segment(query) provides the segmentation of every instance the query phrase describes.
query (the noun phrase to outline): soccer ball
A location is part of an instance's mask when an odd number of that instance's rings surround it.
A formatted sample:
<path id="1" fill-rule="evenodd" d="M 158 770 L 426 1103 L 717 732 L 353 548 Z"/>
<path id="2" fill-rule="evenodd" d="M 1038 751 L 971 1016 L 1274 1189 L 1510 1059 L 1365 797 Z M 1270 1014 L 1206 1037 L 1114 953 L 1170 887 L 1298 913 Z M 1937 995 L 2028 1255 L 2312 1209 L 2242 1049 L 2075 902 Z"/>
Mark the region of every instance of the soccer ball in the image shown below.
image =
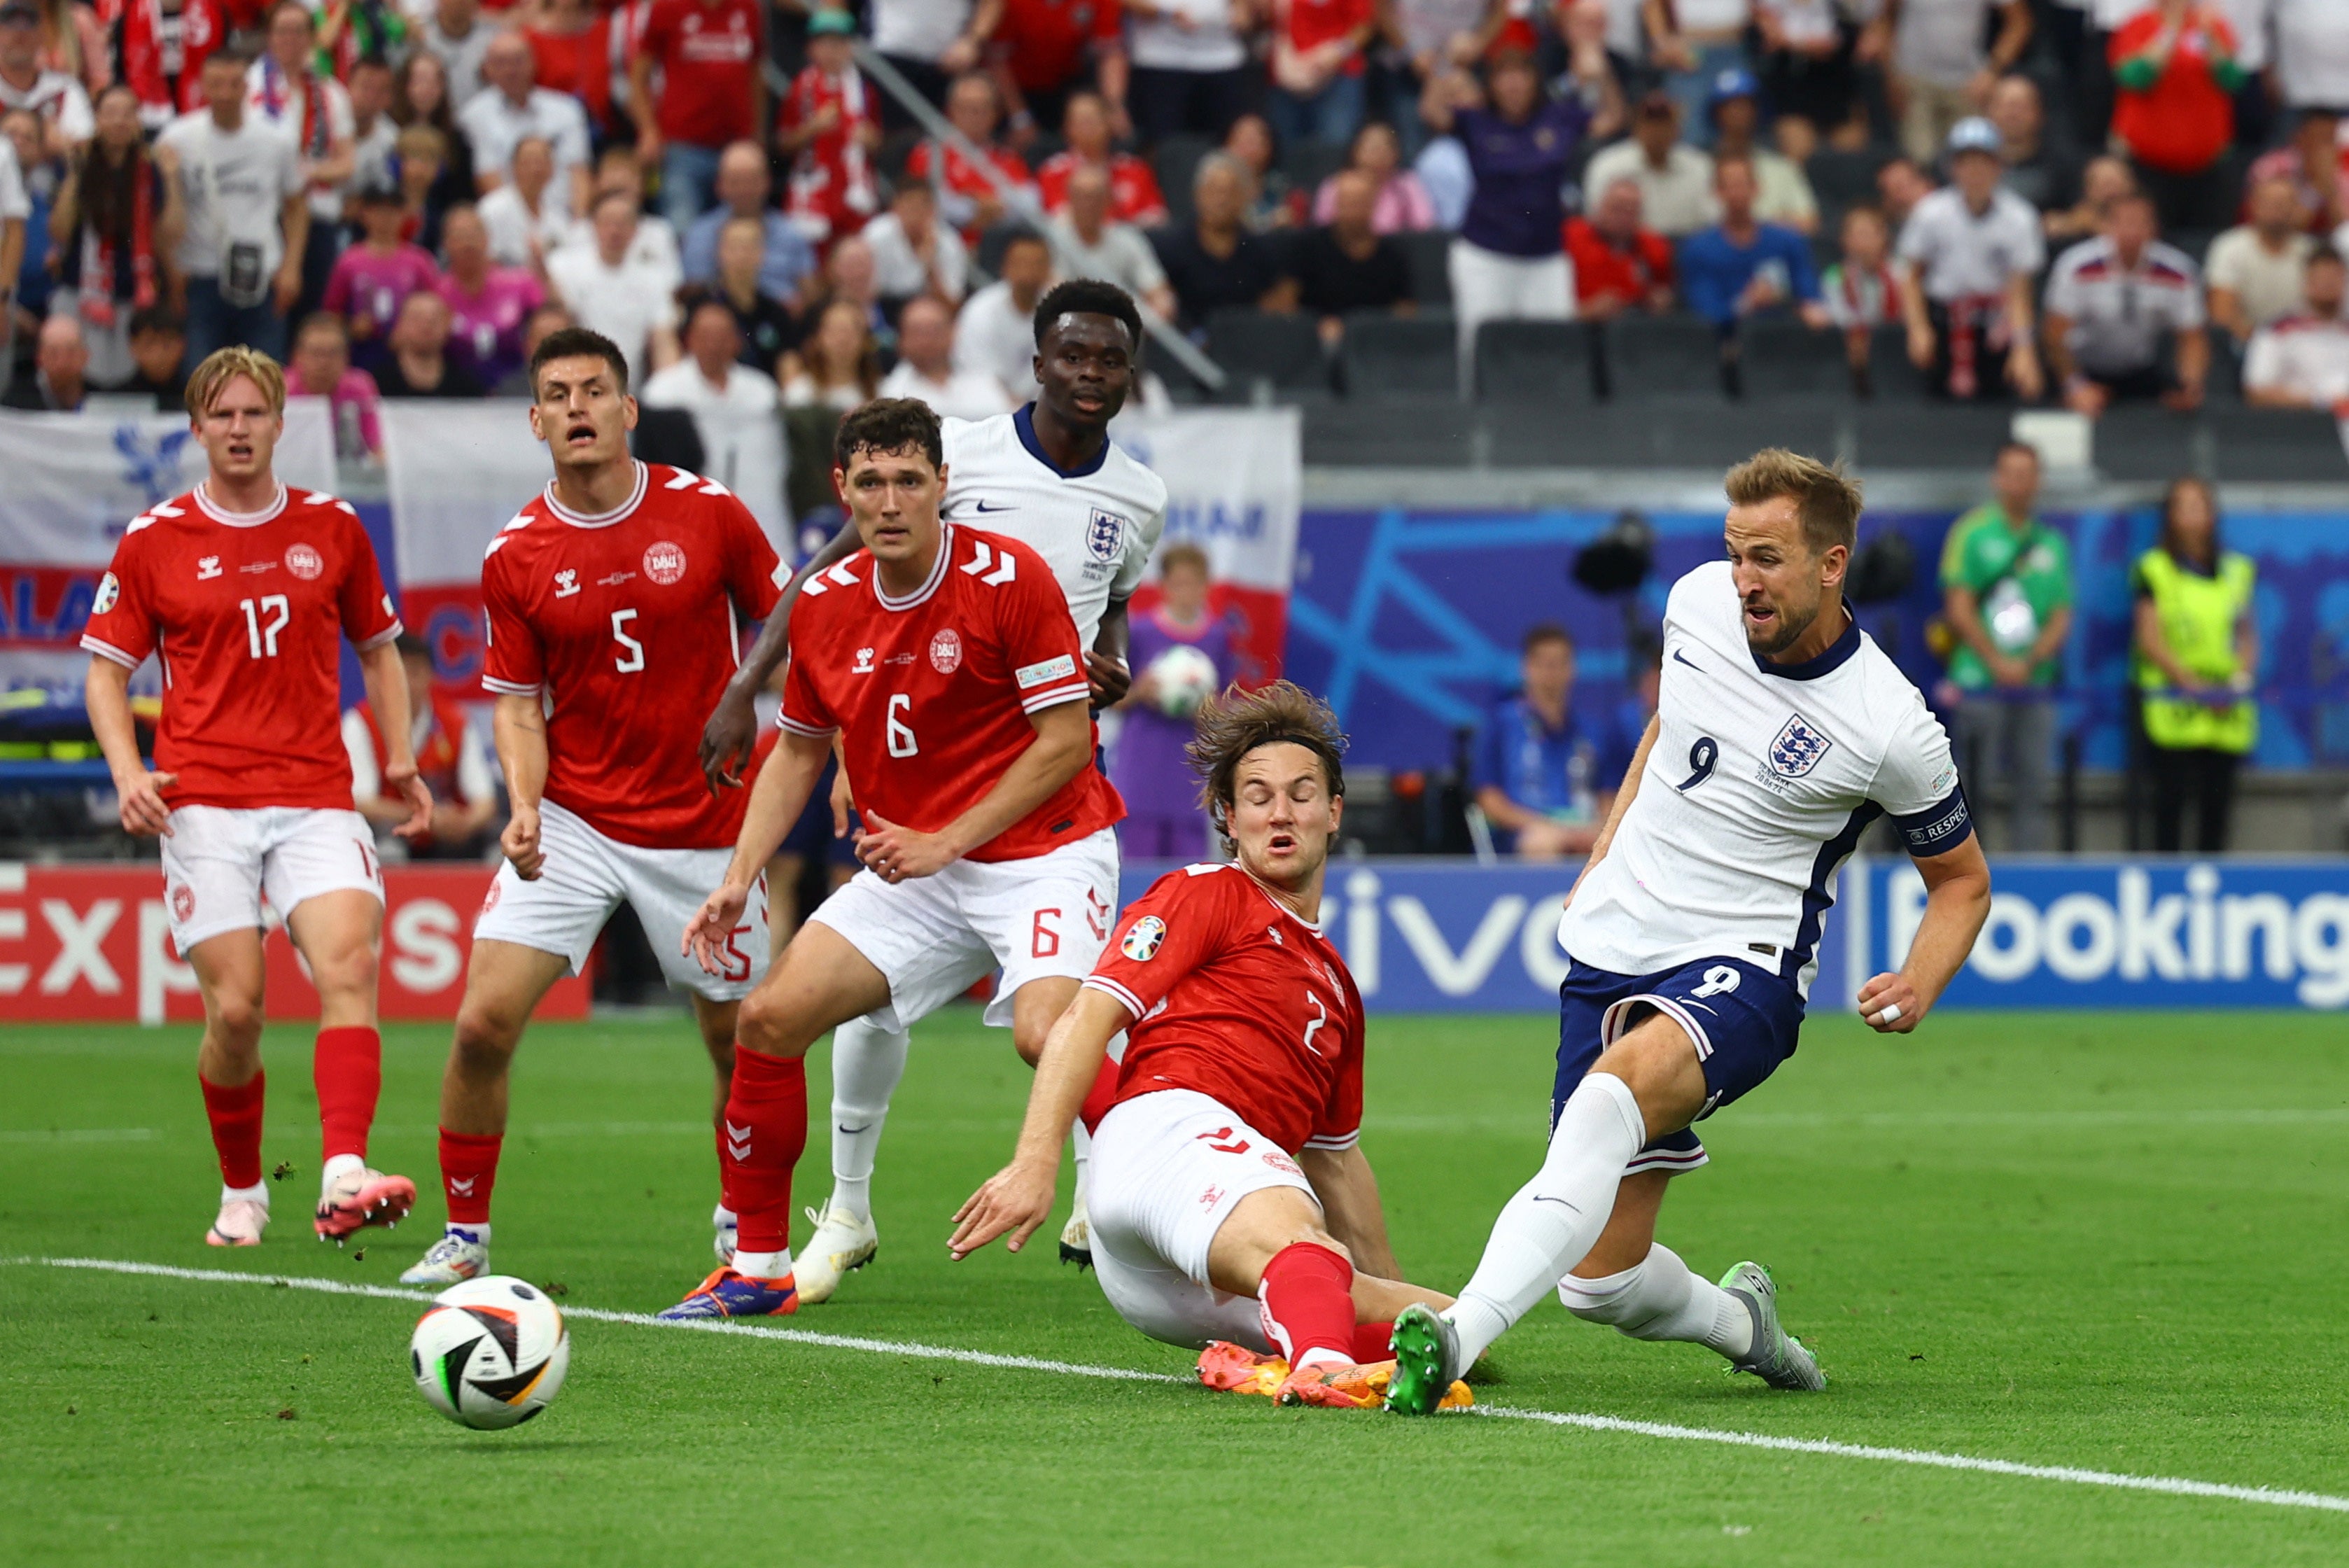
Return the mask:
<path id="1" fill-rule="evenodd" d="M 411 1341 L 411 1369 L 419 1393 L 436 1411 L 464 1427 L 498 1430 L 531 1419 L 551 1403 L 564 1383 L 571 1350 L 563 1316 L 541 1290 L 511 1276 L 486 1276 L 460 1283 L 440 1293 L 416 1326 Z"/>
<path id="2" fill-rule="evenodd" d="M 1146 669 L 1155 685 L 1157 708 L 1170 718 L 1190 718 L 1217 688 L 1218 675 L 1212 659 L 1197 647 L 1178 642 L 1159 654 Z"/>

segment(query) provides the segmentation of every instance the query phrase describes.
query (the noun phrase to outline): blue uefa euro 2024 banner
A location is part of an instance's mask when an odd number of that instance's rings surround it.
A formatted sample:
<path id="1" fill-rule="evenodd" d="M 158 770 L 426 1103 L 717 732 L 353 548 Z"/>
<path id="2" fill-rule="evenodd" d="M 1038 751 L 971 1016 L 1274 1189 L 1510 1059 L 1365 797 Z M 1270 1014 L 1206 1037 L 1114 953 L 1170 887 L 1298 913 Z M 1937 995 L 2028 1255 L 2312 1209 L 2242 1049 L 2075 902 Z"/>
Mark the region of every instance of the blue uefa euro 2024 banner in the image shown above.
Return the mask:
<path id="1" fill-rule="evenodd" d="M 1942 1002 L 1965 1008 L 2286 1008 L 2335 1010 L 2349 1005 L 2349 861 L 2172 860 L 2083 857 L 1995 862 L 1993 911 L 1971 958 Z M 1559 913 L 1578 864 L 1537 867 L 1392 857 L 1332 865 L 1322 918 L 1373 1012 L 1551 1012 L 1568 963 L 1556 938 Z M 1843 871 L 1810 994 L 1813 1012 L 1849 1010 L 1859 981 L 1904 958 L 1925 907 L 1922 882 L 1907 860 L 1854 860 Z M 1127 866 L 1121 892 L 1129 902 L 1171 865 Z"/>

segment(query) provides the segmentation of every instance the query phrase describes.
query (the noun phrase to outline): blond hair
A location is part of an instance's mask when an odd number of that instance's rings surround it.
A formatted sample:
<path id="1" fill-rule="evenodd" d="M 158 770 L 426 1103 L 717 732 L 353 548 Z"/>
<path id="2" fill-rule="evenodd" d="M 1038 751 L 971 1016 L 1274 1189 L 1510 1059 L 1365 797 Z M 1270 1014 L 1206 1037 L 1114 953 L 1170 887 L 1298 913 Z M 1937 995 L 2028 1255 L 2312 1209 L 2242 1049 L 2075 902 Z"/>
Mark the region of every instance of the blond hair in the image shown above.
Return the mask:
<path id="1" fill-rule="evenodd" d="M 1832 465 L 1785 449 L 1764 449 L 1728 472 L 1723 483 L 1730 504 L 1741 507 L 1783 498 L 1794 501 L 1808 545 L 1816 557 L 1838 544 L 1848 551 L 1856 547 L 1857 520 L 1863 506 L 1861 483 L 1837 464 Z"/>
<path id="2" fill-rule="evenodd" d="M 265 353 L 240 345 L 219 348 L 202 361 L 189 378 L 185 390 L 185 403 L 191 419 L 202 420 L 232 380 L 241 376 L 252 379 L 262 392 L 274 416 L 283 417 L 286 393 L 283 369 Z"/>

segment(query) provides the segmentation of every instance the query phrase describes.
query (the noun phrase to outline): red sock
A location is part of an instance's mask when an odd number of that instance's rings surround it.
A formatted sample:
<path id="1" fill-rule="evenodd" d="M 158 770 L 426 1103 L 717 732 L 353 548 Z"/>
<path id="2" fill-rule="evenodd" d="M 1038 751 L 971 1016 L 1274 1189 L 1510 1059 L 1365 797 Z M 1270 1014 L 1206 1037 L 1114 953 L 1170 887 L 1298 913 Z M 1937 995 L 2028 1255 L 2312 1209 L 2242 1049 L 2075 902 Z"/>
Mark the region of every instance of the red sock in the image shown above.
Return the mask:
<path id="1" fill-rule="evenodd" d="M 724 1201 L 739 1217 L 738 1249 L 749 1252 L 781 1251 L 789 1247 L 792 1172 L 805 1148 L 808 1131 L 808 1097 L 803 1059 L 776 1056 L 738 1046 L 731 1086 L 721 1129 L 720 1154 Z"/>
<path id="2" fill-rule="evenodd" d="M 453 1132 L 442 1127 L 439 1135 L 439 1152 L 449 1222 L 460 1225 L 487 1225 L 490 1220 L 492 1198 L 502 1145 L 502 1134 L 471 1135 Z"/>
<path id="3" fill-rule="evenodd" d="M 1114 1104 L 1122 1067 L 1120 1063 L 1105 1057 L 1094 1082 L 1080 1109 L 1079 1119 L 1088 1133 L 1092 1132 Z"/>
<path id="4" fill-rule="evenodd" d="M 1313 1243 L 1294 1243 L 1275 1255 L 1264 1269 L 1259 1293 L 1263 1319 L 1270 1335 L 1294 1367 L 1309 1355 L 1351 1358 L 1357 1322 L 1350 1292 L 1354 1271 L 1347 1259 L 1328 1248 Z"/>
<path id="5" fill-rule="evenodd" d="M 262 1182 L 261 1154 L 265 1074 L 258 1070 L 246 1085 L 230 1088 L 199 1079 L 224 1184 L 233 1189 L 249 1189 Z"/>
<path id="6" fill-rule="evenodd" d="M 324 1158 L 329 1159 L 347 1153 L 365 1158 L 369 1131 L 380 1092 L 380 1034 L 374 1027 L 340 1026 L 319 1031 L 314 1054 L 314 1076 L 320 1110 Z"/>
<path id="7" fill-rule="evenodd" d="M 1352 1345 L 1354 1361 L 1359 1365 L 1371 1365 L 1394 1358 L 1390 1343 L 1392 1330 L 1392 1321 L 1371 1324 L 1360 1324 L 1355 1326 Z"/>

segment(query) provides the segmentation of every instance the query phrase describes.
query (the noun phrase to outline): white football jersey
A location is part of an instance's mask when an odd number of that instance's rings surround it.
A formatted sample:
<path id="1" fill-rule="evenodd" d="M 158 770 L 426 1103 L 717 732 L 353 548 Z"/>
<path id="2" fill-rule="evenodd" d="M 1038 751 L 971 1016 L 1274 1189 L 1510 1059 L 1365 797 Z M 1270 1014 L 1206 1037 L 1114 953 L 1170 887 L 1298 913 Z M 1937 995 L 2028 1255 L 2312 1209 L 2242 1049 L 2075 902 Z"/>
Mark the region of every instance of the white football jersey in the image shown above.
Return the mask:
<path id="1" fill-rule="evenodd" d="M 1823 655 L 1798 665 L 1769 665 L 1750 651 L 1728 563 L 1700 566 L 1674 585 L 1666 606 L 1658 737 L 1607 856 L 1584 877 L 1560 923 L 1560 942 L 1575 960 L 1606 971 L 1640 977 L 1720 955 L 1775 971 L 1806 994 L 1837 872 L 1871 821 L 1889 814 L 1916 857 L 1945 853 L 1973 831 L 1946 733 L 1913 684 L 1854 622 Z"/>
<path id="2" fill-rule="evenodd" d="M 1127 598 L 1141 581 L 1164 527 L 1168 490 L 1162 479 L 1112 441 L 1090 468 L 1065 472 L 1053 466 L 1035 440 L 1030 405 L 1011 413 L 975 421 L 947 419 L 942 422 L 948 485 L 940 514 L 949 522 L 1012 537 L 1032 548 L 1052 570 L 1067 599 L 1083 648 L 1092 649 L 1102 615 L 1112 600 Z"/>

